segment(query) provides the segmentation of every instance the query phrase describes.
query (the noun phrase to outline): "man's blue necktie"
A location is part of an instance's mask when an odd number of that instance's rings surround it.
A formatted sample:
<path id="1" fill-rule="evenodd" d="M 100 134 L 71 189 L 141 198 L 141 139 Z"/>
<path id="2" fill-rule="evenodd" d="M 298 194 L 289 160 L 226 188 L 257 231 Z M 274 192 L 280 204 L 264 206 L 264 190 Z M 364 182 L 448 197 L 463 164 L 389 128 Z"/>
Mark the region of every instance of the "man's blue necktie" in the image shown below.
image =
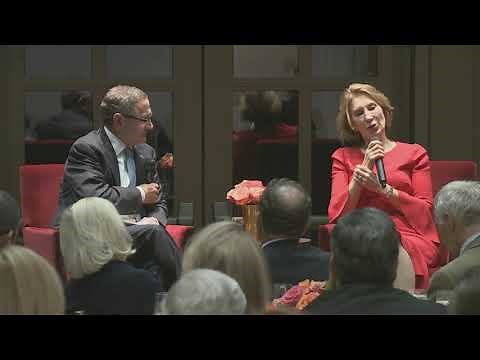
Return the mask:
<path id="1" fill-rule="evenodd" d="M 127 172 L 130 180 L 129 187 L 135 187 L 136 185 L 136 171 L 135 164 L 134 155 L 132 150 L 128 148 L 125 148 L 125 152 L 127 161 Z"/>

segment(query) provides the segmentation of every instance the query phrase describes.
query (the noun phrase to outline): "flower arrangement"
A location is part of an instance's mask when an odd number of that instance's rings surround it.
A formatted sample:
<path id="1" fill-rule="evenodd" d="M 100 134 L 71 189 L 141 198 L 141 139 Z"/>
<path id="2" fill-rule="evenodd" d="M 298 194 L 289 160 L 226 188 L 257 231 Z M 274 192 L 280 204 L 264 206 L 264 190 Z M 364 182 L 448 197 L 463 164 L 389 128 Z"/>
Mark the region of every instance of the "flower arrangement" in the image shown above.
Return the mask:
<path id="1" fill-rule="evenodd" d="M 292 287 L 281 297 L 273 300 L 271 306 L 274 310 L 280 308 L 284 306 L 288 307 L 292 307 L 298 310 L 302 310 L 315 299 L 319 296 L 326 290 L 327 286 L 327 281 L 323 281 L 319 282 L 307 279 L 300 282 Z"/>
<path id="2" fill-rule="evenodd" d="M 262 182 L 258 180 L 244 180 L 240 183 L 235 185 L 234 188 L 228 191 L 226 199 L 234 204 L 239 206 L 246 205 L 254 205 L 259 203 L 262 194 L 265 188 Z"/>

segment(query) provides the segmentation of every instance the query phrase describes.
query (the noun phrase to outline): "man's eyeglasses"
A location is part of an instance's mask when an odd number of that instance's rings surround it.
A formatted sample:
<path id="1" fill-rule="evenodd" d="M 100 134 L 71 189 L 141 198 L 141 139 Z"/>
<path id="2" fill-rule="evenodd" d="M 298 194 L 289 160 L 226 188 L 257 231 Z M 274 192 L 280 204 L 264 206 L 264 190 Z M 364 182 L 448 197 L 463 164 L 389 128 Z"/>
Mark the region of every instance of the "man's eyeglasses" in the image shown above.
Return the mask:
<path id="1" fill-rule="evenodd" d="M 123 114 L 123 113 L 121 114 L 125 117 L 129 117 L 135 119 L 139 121 L 145 122 L 149 122 L 153 124 L 153 118 L 151 117 L 144 119 L 146 118 L 141 118 L 133 115 L 127 114 Z"/>

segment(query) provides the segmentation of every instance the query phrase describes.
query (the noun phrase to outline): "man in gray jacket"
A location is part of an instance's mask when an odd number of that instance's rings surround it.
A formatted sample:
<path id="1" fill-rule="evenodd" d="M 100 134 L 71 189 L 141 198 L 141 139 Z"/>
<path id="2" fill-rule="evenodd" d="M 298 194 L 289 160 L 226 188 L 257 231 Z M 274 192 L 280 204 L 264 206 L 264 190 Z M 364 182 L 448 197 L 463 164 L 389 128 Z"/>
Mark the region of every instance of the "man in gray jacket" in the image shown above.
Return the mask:
<path id="1" fill-rule="evenodd" d="M 480 182 L 474 181 L 453 181 L 444 186 L 436 195 L 434 205 L 435 219 L 442 244 L 448 248 L 451 257 L 457 257 L 445 266 L 435 272 L 431 279 L 428 295 L 431 299 L 443 299 L 448 300 L 452 291 L 468 270 L 480 264 Z"/>

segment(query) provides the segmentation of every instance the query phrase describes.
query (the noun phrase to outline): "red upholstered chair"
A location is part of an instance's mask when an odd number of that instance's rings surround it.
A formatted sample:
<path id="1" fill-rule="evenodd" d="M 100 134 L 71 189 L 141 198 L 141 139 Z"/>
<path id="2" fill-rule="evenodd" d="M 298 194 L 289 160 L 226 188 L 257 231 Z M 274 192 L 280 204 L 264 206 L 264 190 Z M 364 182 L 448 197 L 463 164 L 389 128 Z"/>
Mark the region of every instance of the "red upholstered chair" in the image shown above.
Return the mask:
<path id="1" fill-rule="evenodd" d="M 477 164 L 472 161 L 459 161 L 451 160 L 453 161 L 431 160 L 431 168 L 432 188 L 433 196 L 435 196 L 440 189 L 449 182 L 456 180 L 477 180 Z M 318 238 L 319 246 L 326 251 L 330 251 L 330 236 L 334 226 L 334 224 L 328 224 L 326 225 L 319 225 Z M 440 254 L 441 259 L 440 264 L 441 266 L 447 263 L 449 259 L 447 250 L 441 245 Z"/>
<path id="2" fill-rule="evenodd" d="M 60 186 L 62 180 L 64 169 L 64 164 L 43 164 L 41 165 L 22 165 L 20 168 L 20 174 L 21 206 L 23 218 L 23 237 L 25 246 L 31 249 L 46 258 L 59 272 L 65 279 L 65 274 L 59 246 L 59 231 L 49 227 L 57 208 Z M 186 239 L 193 231 L 193 226 L 175 225 L 167 225 L 166 229 L 175 241 L 178 247 L 182 250 Z"/>
<path id="3" fill-rule="evenodd" d="M 64 169 L 64 164 L 45 164 L 41 165 L 24 165 L 20 167 L 20 179 L 21 205 L 23 221 L 23 237 L 25 246 L 36 252 L 45 258 L 64 276 L 63 265 L 60 253 L 58 237 L 58 230 L 50 228 L 50 224 L 57 208 L 58 202 L 59 191 Z"/>

